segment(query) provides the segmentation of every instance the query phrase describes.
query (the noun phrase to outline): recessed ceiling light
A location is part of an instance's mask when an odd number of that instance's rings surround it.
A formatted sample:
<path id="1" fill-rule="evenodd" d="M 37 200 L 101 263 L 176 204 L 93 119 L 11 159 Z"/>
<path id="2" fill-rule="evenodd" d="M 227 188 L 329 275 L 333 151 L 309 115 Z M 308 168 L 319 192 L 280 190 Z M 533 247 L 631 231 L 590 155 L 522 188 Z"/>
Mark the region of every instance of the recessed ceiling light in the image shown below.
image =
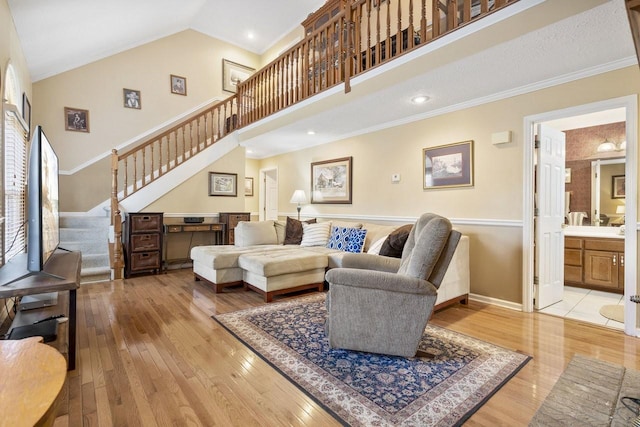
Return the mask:
<path id="1" fill-rule="evenodd" d="M 250 39 L 254 39 L 255 36 L 253 32 L 248 32 L 247 34 L 247 38 Z"/>
<path id="2" fill-rule="evenodd" d="M 315 133 L 315 131 L 311 130 L 307 131 L 307 134 L 310 135 L 314 135 Z"/>
<path id="3" fill-rule="evenodd" d="M 248 149 L 247 148 L 246 153 L 250 154 L 254 152 L 252 151 L 254 150 Z"/>
<path id="4" fill-rule="evenodd" d="M 411 102 L 415 104 L 420 104 L 424 103 L 430 99 L 428 96 L 424 95 L 419 95 L 417 96 L 413 96 L 415 97 L 411 98 Z"/>

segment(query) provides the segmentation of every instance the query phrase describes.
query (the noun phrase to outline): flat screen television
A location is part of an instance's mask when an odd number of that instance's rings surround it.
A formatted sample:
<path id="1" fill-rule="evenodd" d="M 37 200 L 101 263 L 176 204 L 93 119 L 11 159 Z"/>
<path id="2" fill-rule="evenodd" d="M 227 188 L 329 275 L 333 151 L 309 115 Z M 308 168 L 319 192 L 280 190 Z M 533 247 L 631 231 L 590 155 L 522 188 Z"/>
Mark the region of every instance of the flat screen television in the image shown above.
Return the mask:
<path id="1" fill-rule="evenodd" d="M 27 266 L 29 272 L 38 272 L 43 270 L 44 266 L 59 245 L 59 229 L 58 158 L 56 154 L 40 126 L 36 126 L 31 142 L 28 166 L 27 191 Z"/>

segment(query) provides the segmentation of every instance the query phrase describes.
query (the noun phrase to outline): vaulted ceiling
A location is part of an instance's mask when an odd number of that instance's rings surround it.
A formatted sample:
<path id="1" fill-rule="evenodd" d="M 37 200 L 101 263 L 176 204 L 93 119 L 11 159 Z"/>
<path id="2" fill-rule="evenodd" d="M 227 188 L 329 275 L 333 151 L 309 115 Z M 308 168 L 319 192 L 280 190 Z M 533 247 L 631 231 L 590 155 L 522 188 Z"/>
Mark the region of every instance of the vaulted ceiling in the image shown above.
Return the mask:
<path id="1" fill-rule="evenodd" d="M 309 14 L 323 4 L 324 0 L 112 0 L 105 1 L 91 0 L 8 0 L 9 4 L 33 80 L 36 81 L 186 29 L 193 29 L 256 53 L 261 54 L 275 42 L 296 28 Z"/>

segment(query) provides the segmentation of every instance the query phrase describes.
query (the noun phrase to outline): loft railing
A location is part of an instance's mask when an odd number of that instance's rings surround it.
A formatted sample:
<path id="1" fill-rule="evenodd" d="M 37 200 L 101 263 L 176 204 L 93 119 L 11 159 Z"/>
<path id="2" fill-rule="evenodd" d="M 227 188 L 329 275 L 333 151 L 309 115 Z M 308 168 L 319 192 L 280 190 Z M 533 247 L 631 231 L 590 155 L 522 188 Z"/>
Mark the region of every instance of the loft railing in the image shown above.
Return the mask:
<path id="1" fill-rule="evenodd" d="M 349 92 L 351 78 L 390 61 L 518 0 L 345 0 L 343 8 L 301 41 L 237 86 L 235 95 L 180 123 L 129 151 L 119 154 L 114 150 L 112 156 L 112 183 L 111 208 L 115 242 L 120 242 L 122 221 L 119 202 L 167 173 L 232 131 L 256 122 L 339 84 L 344 84 L 345 92 Z M 122 264 L 121 244 L 114 244 L 112 262 L 116 278 L 121 278 Z"/>
<path id="2" fill-rule="evenodd" d="M 240 121 L 241 127 L 253 123 L 336 85 L 344 83 L 346 92 L 350 91 L 350 79 L 459 28 L 517 0 L 348 0 L 346 8 L 335 15 L 326 23 L 238 86 L 237 93 L 242 105 Z"/>

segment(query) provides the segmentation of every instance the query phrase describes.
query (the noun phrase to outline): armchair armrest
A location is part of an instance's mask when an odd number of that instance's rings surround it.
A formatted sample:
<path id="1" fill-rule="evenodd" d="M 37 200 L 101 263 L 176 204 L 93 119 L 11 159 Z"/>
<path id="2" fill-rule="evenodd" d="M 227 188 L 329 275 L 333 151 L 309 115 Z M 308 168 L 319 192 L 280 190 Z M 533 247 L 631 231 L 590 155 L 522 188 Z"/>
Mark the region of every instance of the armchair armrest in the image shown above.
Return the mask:
<path id="1" fill-rule="evenodd" d="M 388 272 L 355 269 L 349 268 L 338 268 L 327 271 L 326 278 L 330 285 L 330 289 L 334 285 L 364 289 L 377 289 L 391 292 L 421 295 L 437 295 L 437 288 L 427 280 L 420 279 Z"/>
<path id="2" fill-rule="evenodd" d="M 393 273 L 397 272 L 402 261 L 398 258 L 362 253 L 360 254 L 344 254 L 342 261 L 342 267 L 349 268 L 367 270 L 373 270 Z"/>

